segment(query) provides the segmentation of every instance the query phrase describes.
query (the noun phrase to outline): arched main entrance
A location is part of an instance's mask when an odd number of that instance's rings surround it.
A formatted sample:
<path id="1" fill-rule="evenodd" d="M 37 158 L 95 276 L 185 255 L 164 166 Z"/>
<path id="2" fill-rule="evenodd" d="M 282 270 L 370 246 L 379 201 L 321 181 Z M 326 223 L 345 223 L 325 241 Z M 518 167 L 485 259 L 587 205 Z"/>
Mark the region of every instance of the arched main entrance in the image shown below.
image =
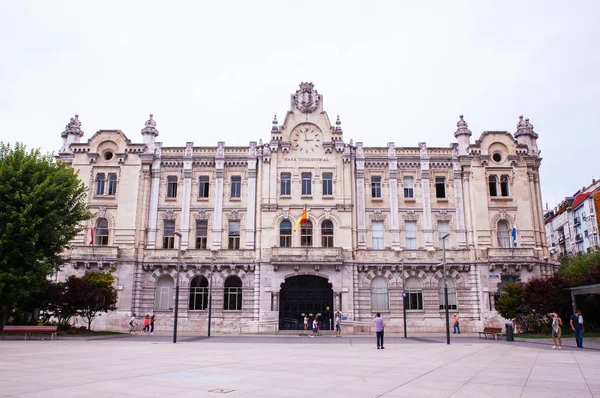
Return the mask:
<path id="1" fill-rule="evenodd" d="M 322 277 L 310 275 L 296 276 L 288 278 L 281 286 L 280 294 L 279 325 L 280 330 L 303 330 L 303 320 L 305 315 L 309 317 L 309 330 L 312 326 L 312 322 L 315 316 L 319 314 L 319 323 L 321 330 L 330 330 L 330 322 L 333 318 L 333 290 L 331 284 L 328 280 Z"/>

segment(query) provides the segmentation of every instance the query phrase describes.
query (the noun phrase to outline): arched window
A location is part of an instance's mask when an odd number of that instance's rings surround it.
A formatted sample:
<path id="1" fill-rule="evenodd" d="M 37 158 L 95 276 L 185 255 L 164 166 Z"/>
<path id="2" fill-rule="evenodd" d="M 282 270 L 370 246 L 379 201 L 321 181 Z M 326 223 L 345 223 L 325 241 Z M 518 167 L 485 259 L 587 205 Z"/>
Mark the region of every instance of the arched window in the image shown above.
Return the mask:
<path id="1" fill-rule="evenodd" d="M 200 275 L 193 278 L 190 284 L 189 310 L 204 310 L 207 308 L 208 298 L 208 281 L 205 277 Z"/>
<path id="2" fill-rule="evenodd" d="M 509 226 L 507 222 L 501 219 L 498 223 L 497 234 L 498 232 L 498 246 L 501 248 L 510 248 L 510 237 Z"/>
<path id="3" fill-rule="evenodd" d="M 96 245 L 102 245 L 100 246 L 108 245 L 108 222 L 106 218 L 101 218 L 97 220 L 96 229 L 96 234 L 95 241 Z"/>
<path id="4" fill-rule="evenodd" d="M 457 301 L 456 288 L 455 281 L 450 278 L 447 279 L 448 293 L 448 308 L 453 310 L 457 309 Z M 444 291 L 444 279 L 442 278 L 439 282 L 439 309 L 444 309 L 445 296 Z"/>
<path id="5" fill-rule="evenodd" d="M 332 221 L 328 220 L 324 220 L 321 227 L 322 247 L 333 247 L 334 243 L 333 238 L 334 232 L 333 225 Z"/>
<path id="6" fill-rule="evenodd" d="M 406 300 L 405 298 L 405 308 L 408 310 L 423 310 L 423 295 L 421 283 L 420 279 L 413 277 L 409 277 L 411 278 L 406 279 L 405 284 Z"/>
<path id="7" fill-rule="evenodd" d="M 242 310 L 242 282 L 239 277 L 235 276 L 230 276 L 225 280 L 224 289 L 224 310 Z"/>
<path id="8" fill-rule="evenodd" d="M 371 283 L 371 311 L 385 311 L 389 310 L 388 282 L 384 277 L 378 276 L 373 279 Z"/>
<path id="9" fill-rule="evenodd" d="M 174 285 L 173 279 L 169 275 L 165 275 L 158 279 L 156 288 L 155 297 L 155 303 L 154 308 L 157 310 L 171 310 L 173 307 L 173 293 L 172 293 Z"/>
<path id="10" fill-rule="evenodd" d="M 292 237 L 292 225 L 290 221 L 288 220 L 283 220 L 280 225 L 280 247 L 291 247 Z"/>
<path id="11" fill-rule="evenodd" d="M 306 223 L 302 224 L 301 225 L 301 246 L 307 247 L 308 246 L 313 246 L 313 226 L 311 221 L 306 219 Z"/>

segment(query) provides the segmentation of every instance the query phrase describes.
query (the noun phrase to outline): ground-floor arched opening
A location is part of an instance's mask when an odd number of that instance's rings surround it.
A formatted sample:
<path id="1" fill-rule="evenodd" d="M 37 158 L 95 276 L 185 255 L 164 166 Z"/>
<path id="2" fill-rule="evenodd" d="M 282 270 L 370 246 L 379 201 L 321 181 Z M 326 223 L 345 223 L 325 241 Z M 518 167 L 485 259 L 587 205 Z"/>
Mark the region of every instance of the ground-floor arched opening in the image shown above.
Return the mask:
<path id="1" fill-rule="evenodd" d="M 325 278 L 319 276 L 308 275 L 288 277 L 281 286 L 280 297 L 279 320 L 279 330 L 300 330 L 304 329 L 303 322 L 305 315 L 309 318 L 308 324 L 311 329 L 314 317 L 319 315 L 319 325 L 321 330 L 330 330 L 333 322 L 333 291 L 331 283 Z"/>

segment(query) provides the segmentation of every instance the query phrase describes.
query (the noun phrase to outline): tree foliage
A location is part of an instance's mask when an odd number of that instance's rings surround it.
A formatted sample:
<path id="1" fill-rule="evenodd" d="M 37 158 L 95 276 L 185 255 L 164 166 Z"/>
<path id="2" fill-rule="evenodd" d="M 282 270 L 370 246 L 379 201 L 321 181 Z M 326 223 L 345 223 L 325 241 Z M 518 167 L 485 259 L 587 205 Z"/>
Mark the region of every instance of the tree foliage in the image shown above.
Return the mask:
<path id="1" fill-rule="evenodd" d="M 81 221 L 90 218 L 85 200 L 86 196 L 86 187 L 78 178 L 72 167 L 56 162 L 50 154 L 42 155 L 38 149 L 27 151 L 23 144 L 17 144 L 13 147 L 0 141 L 0 308 L 2 312 L 0 319 L 0 326 L 5 323 L 10 313 L 24 305 L 32 306 L 47 289 L 46 278 L 63 263 L 61 253 L 81 229 Z"/>
<path id="2" fill-rule="evenodd" d="M 508 283 L 502 287 L 502 292 L 495 304 L 497 312 L 503 317 L 507 319 L 513 319 L 519 314 L 523 306 L 521 295 L 523 288 L 523 283 Z"/>
<path id="3" fill-rule="evenodd" d="M 65 329 L 73 316 L 80 316 L 86 319 L 88 323 L 88 330 L 91 330 L 91 323 L 100 313 L 111 311 L 116 309 L 117 293 L 114 287 L 115 278 L 112 272 L 106 273 L 102 273 L 95 271 L 91 271 L 82 277 L 70 276 L 66 282 L 53 283 L 49 286 L 48 295 L 48 302 L 46 306 L 46 310 L 47 314 L 55 318 L 60 329 Z"/>

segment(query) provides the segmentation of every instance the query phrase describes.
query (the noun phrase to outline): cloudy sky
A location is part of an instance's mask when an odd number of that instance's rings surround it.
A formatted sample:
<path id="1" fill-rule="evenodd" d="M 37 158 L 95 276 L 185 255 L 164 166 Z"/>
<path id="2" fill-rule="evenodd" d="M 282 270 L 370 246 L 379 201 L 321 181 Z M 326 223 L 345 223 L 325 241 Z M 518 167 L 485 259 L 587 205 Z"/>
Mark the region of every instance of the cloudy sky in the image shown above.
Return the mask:
<path id="1" fill-rule="evenodd" d="M 99 129 L 121 129 L 132 141 L 141 141 L 140 128 L 153 112 L 160 132 L 159 140 L 170 146 L 184 146 L 187 140 L 199 145 L 214 145 L 221 139 L 228 145 L 246 145 L 250 141 L 268 138 L 274 113 L 281 122 L 289 106 L 289 97 L 302 81 L 311 81 L 324 97 L 324 107 L 333 121 L 339 113 L 347 140 L 363 141 L 366 146 L 381 146 L 392 140 L 399 146 L 415 146 L 422 140 L 430 146 L 448 146 L 453 140 L 459 114 L 464 114 L 475 139 L 484 130 L 506 130 L 514 134 L 519 114 L 529 117 L 539 136 L 538 142 L 544 158 L 541 171 L 543 200 L 551 206 L 599 176 L 600 131 L 600 1 L 438 1 L 236 1 L 22 1 L 0 0 L 0 141 L 18 141 L 51 153 L 61 148 L 61 133 L 72 114 L 79 113 L 86 139 Z"/>

